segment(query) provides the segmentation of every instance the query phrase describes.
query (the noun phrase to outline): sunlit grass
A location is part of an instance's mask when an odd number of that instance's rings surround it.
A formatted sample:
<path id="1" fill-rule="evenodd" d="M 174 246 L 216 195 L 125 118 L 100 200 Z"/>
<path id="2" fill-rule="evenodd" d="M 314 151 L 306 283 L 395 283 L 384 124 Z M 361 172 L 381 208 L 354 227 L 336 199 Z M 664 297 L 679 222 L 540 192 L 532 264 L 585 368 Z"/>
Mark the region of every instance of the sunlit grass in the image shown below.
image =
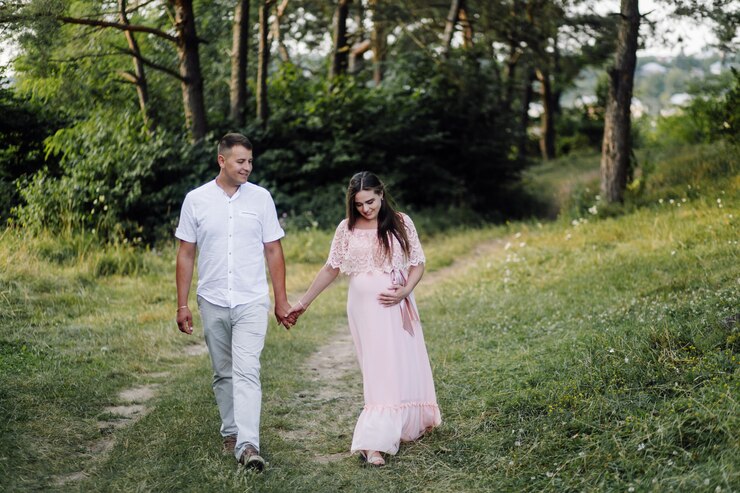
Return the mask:
<path id="1" fill-rule="evenodd" d="M 342 281 L 324 294 L 289 333 L 272 322 L 262 362 L 264 391 L 263 450 L 270 464 L 266 475 L 256 476 L 237 473 L 232 458 L 219 455 L 218 414 L 212 396 L 207 356 L 187 356 L 188 347 L 203 340 L 198 320 L 194 337 L 182 336 L 175 327 L 174 241 L 147 251 L 124 244 L 102 247 L 90 236 L 32 237 L 8 229 L 0 240 L 0 490 L 53 489 L 54 476 L 84 470 L 90 476 L 62 489 L 92 491 L 626 491 L 736 491 L 740 482 L 740 416 L 738 300 L 740 296 L 740 202 L 737 166 L 726 149 L 686 150 L 657 165 L 641 190 L 623 210 L 608 217 L 588 213 L 551 223 L 520 223 L 422 236 L 430 271 L 439 270 L 472 253 L 481 244 L 502 237 L 504 246 L 436 283 L 422 282 L 416 291 L 445 425 L 418 443 L 405 445 L 385 470 L 361 470 L 353 458 L 316 464 L 310 451 L 340 452 L 348 448 L 352 430 L 328 416 L 314 423 L 295 409 L 296 399 L 314 386 L 302 363 L 345 325 L 346 284 Z M 87 448 L 101 438 L 97 423 L 122 389 L 155 381 L 161 384 L 153 411 L 133 426 L 117 431 L 111 454 L 99 460 Z M 283 243 L 288 263 L 288 289 L 294 302 L 325 261 L 333 231 L 289 232 Z M 308 426 L 321 426 L 311 444 L 285 438 L 283 433 Z"/>

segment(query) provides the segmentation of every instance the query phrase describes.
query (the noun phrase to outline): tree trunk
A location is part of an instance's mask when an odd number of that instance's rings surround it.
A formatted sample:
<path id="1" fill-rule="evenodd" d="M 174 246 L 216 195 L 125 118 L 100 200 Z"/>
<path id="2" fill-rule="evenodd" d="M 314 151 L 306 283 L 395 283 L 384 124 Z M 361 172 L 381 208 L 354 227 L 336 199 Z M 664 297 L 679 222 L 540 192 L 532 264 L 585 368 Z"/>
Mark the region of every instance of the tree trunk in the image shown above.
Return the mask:
<path id="1" fill-rule="evenodd" d="M 334 43 L 334 47 L 331 67 L 329 77 L 330 81 L 334 79 L 338 76 L 347 73 L 349 49 L 347 37 L 347 21 L 349 10 L 349 4 L 352 0 L 338 0 L 335 16 L 334 33 L 333 39 Z"/>
<path id="2" fill-rule="evenodd" d="M 382 18 L 380 11 L 380 6 L 381 0 L 371 0 L 370 4 L 373 14 L 373 29 L 371 33 L 371 43 L 373 55 L 373 77 L 376 87 L 380 85 L 384 77 L 384 68 L 387 52 L 388 21 Z"/>
<path id="3" fill-rule="evenodd" d="M 269 29 L 268 23 L 270 8 L 274 0 L 263 0 L 260 5 L 259 10 L 259 40 L 258 63 L 256 100 L 257 104 L 257 118 L 263 126 L 266 126 L 269 118 L 269 109 L 267 97 L 267 76 L 270 53 L 270 46 L 268 37 Z"/>
<path id="4" fill-rule="evenodd" d="M 175 26 L 178 33 L 177 44 L 180 74 L 182 78 L 182 90 L 186 125 L 190 132 L 191 140 L 198 141 L 204 138 L 207 131 L 207 122 L 204 99 L 202 74 L 199 61 L 198 40 L 196 32 L 195 21 L 192 0 L 170 0 L 175 10 Z"/>
<path id="5" fill-rule="evenodd" d="M 535 72 L 540 84 L 540 93 L 543 110 L 541 117 L 540 149 L 543 160 L 549 160 L 555 158 L 555 138 L 554 119 L 555 107 L 553 99 L 552 84 L 549 72 L 537 68 Z"/>
<path id="6" fill-rule="evenodd" d="M 283 0 L 281 4 L 277 6 L 272 25 L 272 36 L 277 45 L 278 53 L 283 62 L 289 63 L 291 62 L 288 50 L 283 41 L 280 24 L 289 0 Z"/>
<path id="7" fill-rule="evenodd" d="M 445 28 L 442 43 L 442 56 L 446 57 L 450 49 L 455 27 L 458 20 L 460 11 L 463 6 L 463 0 L 451 0 L 450 8 L 445 23 Z"/>
<path id="8" fill-rule="evenodd" d="M 463 45 L 465 49 L 469 49 L 473 47 L 473 32 L 472 25 L 468 16 L 467 10 L 465 6 L 463 1 L 462 5 L 458 15 L 462 30 L 463 30 Z"/>
<path id="9" fill-rule="evenodd" d="M 348 59 L 348 74 L 354 74 L 360 72 L 364 66 L 364 53 L 370 49 L 370 41 L 365 39 L 364 20 L 364 11 L 362 2 L 359 2 L 354 10 L 354 23 L 356 27 L 356 31 L 352 36 L 348 36 L 348 43 L 351 43 Z"/>
<path id="10" fill-rule="evenodd" d="M 249 0 L 238 0 L 235 9 L 233 27 L 233 33 L 231 57 L 230 100 L 230 119 L 238 126 L 244 126 L 246 118 L 247 84 L 248 48 L 249 30 Z"/>
<path id="11" fill-rule="evenodd" d="M 352 46 L 349 57 L 348 64 L 348 73 L 353 74 L 361 71 L 364 66 L 364 55 L 371 47 L 371 40 L 366 39 Z"/>
<path id="12" fill-rule="evenodd" d="M 148 85 L 140 48 L 134 36 L 134 32 L 129 30 L 123 30 L 129 47 L 133 55 L 134 73 L 130 80 L 135 84 L 138 96 L 141 113 L 146 127 L 151 131 L 155 126 L 155 120 L 152 109 L 149 103 Z M 120 22 L 124 25 L 130 25 L 126 12 L 126 0 L 118 0 Z"/>
<path id="13" fill-rule="evenodd" d="M 524 80 L 524 88 L 522 96 L 522 101 L 520 113 L 519 131 L 518 138 L 518 159 L 523 162 L 527 156 L 527 146 L 529 139 L 528 133 L 529 123 L 529 107 L 532 100 L 534 91 L 532 85 L 533 79 L 533 75 L 528 75 Z"/>
<path id="14" fill-rule="evenodd" d="M 631 147 L 630 133 L 631 129 L 630 108 L 631 104 L 638 43 L 640 16 L 638 8 L 638 0 L 621 0 L 621 4 L 616 53 L 614 66 L 609 70 L 610 83 L 606 107 L 604 132 L 601 163 L 601 194 L 608 203 L 622 202 L 630 165 Z"/>
<path id="15" fill-rule="evenodd" d="M 509 55 L 506 64 L 506 78 L 504 95 L 506 106 L 507 108 L 512 109 L 513 102 L 516 72 L 516 66 L 522 53 L 518 49 L 516 43 L 510 40 L 509 45 Z"/>

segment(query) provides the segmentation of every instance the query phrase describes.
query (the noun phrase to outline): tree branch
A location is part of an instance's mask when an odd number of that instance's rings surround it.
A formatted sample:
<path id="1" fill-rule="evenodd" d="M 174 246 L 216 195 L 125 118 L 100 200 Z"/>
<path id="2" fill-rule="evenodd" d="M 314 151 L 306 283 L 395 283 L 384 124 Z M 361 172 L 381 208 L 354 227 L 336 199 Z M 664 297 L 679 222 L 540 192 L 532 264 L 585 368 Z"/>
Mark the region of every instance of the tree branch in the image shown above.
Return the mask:
<path id="1" fill-rule="evenodd" d="M 116 54 L 132 56 L 138 59 L 145 65 L 151 68 L 165 73 L 175 78 L 180 81 L 186 81 L 177 71 L 151 61 L 131 50 L 116 47 L 115 49 L 120 53 L 116 53 Z"/>
<path id="2" fill-rule="evenodd" d="M 61 16 L 56 18 L 64 23 L 71 24 L 87 25 L 97 27 L 118 29 L 124 31 L 142 32 L 156 35 L 157 36 L 168 40 L 172 42 L 177 42 L 177 37 L 169 34 L 159 29 L 144 26 L 124 24 L 99 20 L 75 18 L 71 17 Z"/>

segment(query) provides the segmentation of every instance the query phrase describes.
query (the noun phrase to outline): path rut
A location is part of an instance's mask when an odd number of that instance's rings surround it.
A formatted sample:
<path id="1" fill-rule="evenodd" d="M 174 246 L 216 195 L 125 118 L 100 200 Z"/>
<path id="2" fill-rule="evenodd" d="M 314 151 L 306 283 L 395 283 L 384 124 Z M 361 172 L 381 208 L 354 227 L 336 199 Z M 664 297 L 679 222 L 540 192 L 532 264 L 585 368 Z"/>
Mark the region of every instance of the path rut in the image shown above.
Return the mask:
<path id="1" fill-rule="evenodd" d="M 346 325 L 339 325 L 329 341 L 307 359 L 302 368 L 304 373 L 310 375 L 309 382 L 312 390 L 299 392 L 294 399 L 295 415 L 300 417 L 299 422 L 294 424 L 294 429 L 281 431 L 282 438 L 293 443 L 302 443 L 313 460 L 318 463 L 326 463 L 349 457 L 349 445 L 356 418 L 360 410 L 363 399 L 361 378 L 351 335 Z M 439 282 L 462 274 L 482 258 L 489 256 L 504 248 L 505 239 L 497 238 L 479 244 L 474 250 L 467 255 L 458 259 L 451 265 L 425 275 L 420 287 L 427 288 Z M 344 451 L 321 450 L 317 444 L 326 444 L 327 440 L 318 440 L 319 436 L 328 433 L 334 435 L 343 442 Z"/>

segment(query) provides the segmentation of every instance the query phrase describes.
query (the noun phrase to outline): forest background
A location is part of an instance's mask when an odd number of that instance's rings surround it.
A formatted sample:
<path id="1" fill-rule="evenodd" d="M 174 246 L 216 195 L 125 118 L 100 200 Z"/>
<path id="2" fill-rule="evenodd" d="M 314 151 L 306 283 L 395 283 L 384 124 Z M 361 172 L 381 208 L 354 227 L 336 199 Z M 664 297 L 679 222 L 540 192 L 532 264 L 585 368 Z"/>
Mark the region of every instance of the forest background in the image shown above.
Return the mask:
<path id="1" fill-rule="evenodd" d="M 663 35 L 645 1 L 623 0 L 610 11 L 579 0 L 360 1 L 0 0 L 0 37 L 13 56 L 0 84 L 0 358 L 0 490 L 145 491 L 451 491 L 509 491 L 737 491 L 740 487 L 740 313 L 738 126 L 738 6 L 733 1 L 658 0 L 671 18 L 688 20 L 714 33 L 713 44 L 698 54 L 634 58 L 639 49 Z M 343 216 L 345 184 L 354 172 L 369 168 L 386 180 L 401 209 L 411 213 L 422 235 L 430 273 L 416 290 L 445 425 L 419 442 L 405 445 L 382 471 L 359 470 L 346 448 L 362 392 L 346 327 L 344 290 L 330 289 L 292 332 L 271 328 L 263 357 L 266 475 L 247 475 L 222 455 L 202 333 L 187 339 L 174 328 L 174 228 L 184 194 L 217 174 L 215 144 L 228 131 L 244 132 L 255 143 L 254 181 L 272 191 L 285 228 L 289 294 L 294 301 L 323 263 L 333 228 Z"/>
<path id="2" fill-rule="evenodd" d="M 214 143 L 227 131 L 242 131 L 254 141 L 256 162 L 253 180 L 271 190 L 287 225 L 329 227 L 342 217 L 342 195 L 349 175 L 369 168 L 384 178 L 403 206 L 453 224 L 518 218 L 547 213 L 547 206 L 517 185 L 522 171 L 534 162 L 581 150 L 601 149 L 609 81 L 607 68 L 613 62 L 618 30 L 616 13 L 596 14 L 586 1 L 450 2 L 318 1 L 100 2 L 36 0 L 5 3 L 0 10 L 2 35 L 17 44 L 11 77 L 0 90 L 3 118 L 0 163 L 0 217 L 29 230 L 93 230 L 104 239 L 152 243 L 171 234 L 184 193 L 215 175 Z M 672 138 L 700 142 L 726 135 L 724 112 L 733 105 L 724 95 L 737 80 L 730 68 L 735 60 L 737 12 L 715 1 L 712 5 L 666 1 L 674 15 L 711 26 L 716 34 L 716 49 L 703 58 L 677 57 L 656 70 L 654 60 L 640 60 L 636 90 L 643 107 L 632 109 L 645 116 L 631 130 L 637 146 Z M 679 115 L 660 117 L 660 111 L 677 94 L 683 99 L 672 106 L 690 106 Z M 643 39 L 651 35 L 650 13 L 642 18 Z"/>

